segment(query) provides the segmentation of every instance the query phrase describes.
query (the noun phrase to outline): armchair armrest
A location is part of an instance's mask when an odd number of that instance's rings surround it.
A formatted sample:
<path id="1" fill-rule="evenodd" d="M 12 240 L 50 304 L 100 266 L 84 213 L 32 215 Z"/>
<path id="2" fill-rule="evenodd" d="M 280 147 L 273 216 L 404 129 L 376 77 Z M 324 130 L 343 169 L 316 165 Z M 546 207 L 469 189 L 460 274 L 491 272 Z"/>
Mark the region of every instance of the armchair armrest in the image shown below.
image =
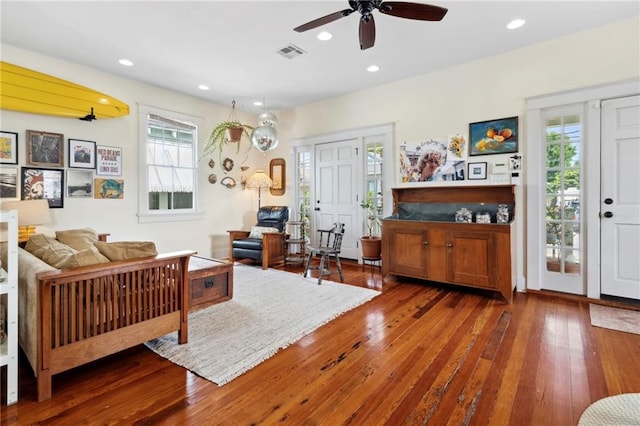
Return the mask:
<path id="1" fill-rule="evenodd" d="M 234 261 L 233 252 L 233 242 L 234 240 L 245 239 L 250 235 L 250 231 L 236 230 L 228 230 L 229 236 L 229 255 L 228 257 L 229 261 L 233 262 Z"/>

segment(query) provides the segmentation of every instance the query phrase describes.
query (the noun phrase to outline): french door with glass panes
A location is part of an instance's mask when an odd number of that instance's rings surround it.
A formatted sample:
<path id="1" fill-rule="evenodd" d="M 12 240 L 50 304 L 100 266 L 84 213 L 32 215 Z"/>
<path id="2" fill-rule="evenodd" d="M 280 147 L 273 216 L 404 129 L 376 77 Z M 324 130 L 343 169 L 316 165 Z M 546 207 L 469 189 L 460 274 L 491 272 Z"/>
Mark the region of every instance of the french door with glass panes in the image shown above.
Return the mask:
<path id="1" fill-rule="evenodd" d="M 581 213 L 582 191 L 582 154 L 584 150 L 584 105 L 544 111 L 542 123 L 545 137 L 544 143 L 543 182 L 540 189 L 544 194 L 544 210 L 540 216 L 544 223 L 541 228 L 545 232 L 541 235 L 543 255 L 539 257 L 544 260 L 541 270 L 540 288 L 577 294 L 585 294 L 585 286 L 583 276 L 583 229 Z"/>

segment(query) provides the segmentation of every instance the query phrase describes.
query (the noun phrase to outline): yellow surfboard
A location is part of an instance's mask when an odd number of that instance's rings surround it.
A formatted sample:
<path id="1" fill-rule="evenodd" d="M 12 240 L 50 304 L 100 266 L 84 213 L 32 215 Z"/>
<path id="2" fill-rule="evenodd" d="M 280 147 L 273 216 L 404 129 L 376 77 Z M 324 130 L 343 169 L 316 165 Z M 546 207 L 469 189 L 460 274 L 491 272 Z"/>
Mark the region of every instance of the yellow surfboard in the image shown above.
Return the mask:
<path id="1" fill-rule="evenodd" d="M 0 62 L 0 108 L 10 110 L 39 114 L 77 118 L 85 117 L 92 113 L 98 119 L 121 117 L 129 114 L 129 107 L 126 103 L 107 95 L 83 86 L 32 70 L 4 62 Z"/>

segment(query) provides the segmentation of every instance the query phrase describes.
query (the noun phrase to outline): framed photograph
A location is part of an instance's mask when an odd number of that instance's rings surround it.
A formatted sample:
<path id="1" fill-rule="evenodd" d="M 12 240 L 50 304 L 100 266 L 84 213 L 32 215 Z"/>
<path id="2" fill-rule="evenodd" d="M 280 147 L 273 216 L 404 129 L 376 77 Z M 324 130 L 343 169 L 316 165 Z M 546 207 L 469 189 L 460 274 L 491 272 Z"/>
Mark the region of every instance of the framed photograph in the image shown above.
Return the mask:
<path id="1" fill-rule="evenodd" d="M 122 172 L 122 148 L 118 147 L 102 146 L 97 146 L 96 159 L 97 160 L 96 167 L 96 174 L 106 176 L 121 176 Z"/>
<path id="2" fill-rule="evenodd" d="M 67 186 L 67 197 L 72 198 L 80 198 L 93 197 L 93 170 L 67 170 L 67 180 L 66 178 Z"/>
<path id="3" fill-rule="evenodd" d="M 64 138 L 63 134 L 52 133 L 39 131 L 26 130 L 27 140 L 27 159 L 26 163 L 33 166 L 48 167 L 64 167 Z"/>
<path id="4" fill-rule="evenodd" d="M 18 164 L 18 133 L 2 131 L 0 131 L 0 164 Z"/>
<path id="5" fill-rule="evenodd" d="M 469 156 L 513 153 L 518 152 L 518 116 L 473 123 L 469 123 Z"/>
<path id="6" fill-rule="evenodd" d="M 270 168 L 269 175 L 273 182 L 273 184 L 270 188 L 270 194 L 278 196 L 284 195 L 285 191 L 285 166 L 286 164 L 284 158 L 277 158 L 270 161 Z"/>
<path id="7" fill-rule="evenodd" d="M 76 168 L 95 169 L 96 165 L 96 143 L 92 141 L 73 139 L 69 139 L 68 160 L 68 164 L 70 168 Z"/>
<path id="8" fill-rule="evenodd" d="M 468 163 L 468 180 L 483 180 L 487 178 L 487 162 L 475 162 L 473 163 Z"/>
<path id="9" fill-rule="evenodd" d="M 95 191 L 94 192 L 94 199 L 124 199 L 124 179 L 110 179 L 96 178 L 94 182 Z"/>
<path id="10" fill-rule="evenodd" d="M 17 189 L 17 179 L 18 167 L 2 167 L 0 170 L 0 198 L 17 198 L 18 194 Z"/>
<path id="11" fill-rule="evenodd" d="M 64 169 L 49 169 L 41 168 L 21 167 L 21 199 L 25 200 L 38 199 L 47 199 L 50 208 L 63 208 Z"/>

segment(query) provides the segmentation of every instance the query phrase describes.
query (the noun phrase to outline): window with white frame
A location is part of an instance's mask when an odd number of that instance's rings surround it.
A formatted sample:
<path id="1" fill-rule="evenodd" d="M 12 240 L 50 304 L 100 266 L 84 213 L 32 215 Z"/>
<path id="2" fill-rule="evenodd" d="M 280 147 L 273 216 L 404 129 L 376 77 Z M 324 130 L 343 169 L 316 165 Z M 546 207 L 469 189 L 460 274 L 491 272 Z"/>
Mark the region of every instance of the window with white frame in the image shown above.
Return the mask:
<path id="1" fill-rule="evenodd" d="M 156 220 L 171 220 L 178 217 L 183 219 L 197 213 L 197 153 L 198 119 L 181 114 L 150 107 L 140 106 L 140 190 L 139 215 L 142 219 L 152 217 Z"/>

